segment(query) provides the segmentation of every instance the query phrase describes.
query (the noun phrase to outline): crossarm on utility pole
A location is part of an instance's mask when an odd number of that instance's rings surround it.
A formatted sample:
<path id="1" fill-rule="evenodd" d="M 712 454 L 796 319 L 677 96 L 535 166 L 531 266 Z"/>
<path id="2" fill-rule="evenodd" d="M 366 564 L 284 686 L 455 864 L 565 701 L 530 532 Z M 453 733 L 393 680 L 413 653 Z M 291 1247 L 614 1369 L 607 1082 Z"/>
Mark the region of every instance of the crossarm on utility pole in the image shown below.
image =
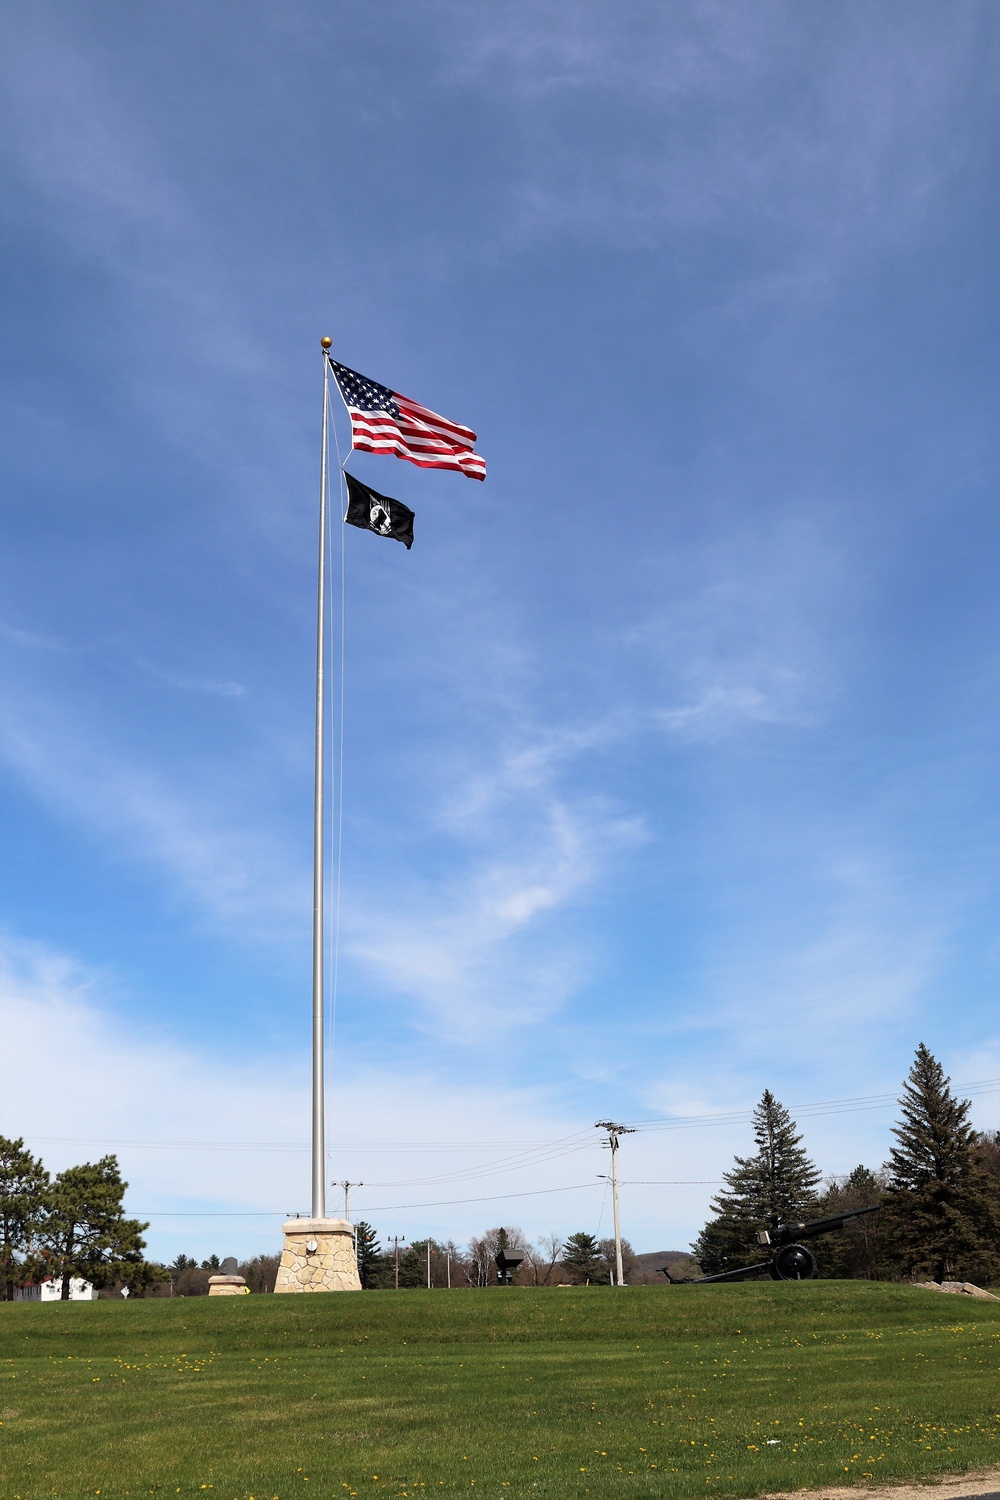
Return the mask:
<path id="1" fill-rule="evenodd" d="M 621 1240 L 617 1166 L 617 1155 L 620 1136 L 627 1133 L 635 1133 L 635 1129 L 610 1121 L 600 1121 L 595 1123 L 595 1128 L 607 1130 L 612 1158 L 612 1166 L 611 1177 L 612 1185 L 616 1272 L 616 1285 L 620 1286 L 624 1285 L 624 1279 Z"/>

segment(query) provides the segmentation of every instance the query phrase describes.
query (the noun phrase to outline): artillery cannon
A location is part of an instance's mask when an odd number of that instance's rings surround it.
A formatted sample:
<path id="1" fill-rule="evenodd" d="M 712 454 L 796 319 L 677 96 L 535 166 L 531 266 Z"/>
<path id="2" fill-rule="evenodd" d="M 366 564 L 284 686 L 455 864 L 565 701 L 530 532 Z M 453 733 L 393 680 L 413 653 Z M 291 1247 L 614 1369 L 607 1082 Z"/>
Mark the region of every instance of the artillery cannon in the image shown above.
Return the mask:
<path id="1" fill-rule="evenodd" d="M 774 1280 L 793 1280 L 814 1279 L 818 1273 L 818 1264 L 814 1253 L 800 1241 L 814 1238 L 827 1233 L 841 1231 L 848 1221 L 878 1211 L 880 1204 L 804 1223 L 782 1223 L 772 1230 L 757 1231 L 757 1242 L 763 1247 L 773 1247 L 771 1259 L 704 1277 L 679 1280 L 671 1277 L 665 1267 L 660 1270 L 671 1284 L 701 1284 L 747 1280 L 767 1274 Z"/>

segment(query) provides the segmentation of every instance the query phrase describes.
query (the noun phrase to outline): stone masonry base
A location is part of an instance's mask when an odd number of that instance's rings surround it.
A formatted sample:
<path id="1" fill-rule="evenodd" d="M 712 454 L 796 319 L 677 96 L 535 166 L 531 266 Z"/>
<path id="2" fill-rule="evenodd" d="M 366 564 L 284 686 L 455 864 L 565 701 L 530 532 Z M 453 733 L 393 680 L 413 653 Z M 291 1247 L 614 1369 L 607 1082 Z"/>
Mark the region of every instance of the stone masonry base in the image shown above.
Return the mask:
<path id="1" fill-rule="evenodd" d="M 353 1228 L 348 1221 L 340 1219 L 301 1219 L 287 1220 L 283 1226 L 284 1244 L 274 1289 L 275 1293 L 293 1293 L 323 1291 L 356 1291 L 361 1289 L 354 1249 Z"/>
<path id="2" fill-rule="evenodd" d="M 242 1295 L 248 1292 L 244 1278 L 238 1275 L 220 1274 L 209 1278 L 208 1296 L 230 1295 Z"/>

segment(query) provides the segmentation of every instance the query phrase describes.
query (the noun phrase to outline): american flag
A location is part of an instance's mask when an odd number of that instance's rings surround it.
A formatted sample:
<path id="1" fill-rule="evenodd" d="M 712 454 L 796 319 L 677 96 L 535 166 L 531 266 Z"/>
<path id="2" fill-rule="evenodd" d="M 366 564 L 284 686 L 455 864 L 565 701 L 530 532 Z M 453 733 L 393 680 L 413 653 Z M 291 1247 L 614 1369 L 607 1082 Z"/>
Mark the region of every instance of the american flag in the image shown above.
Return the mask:
<path id="1" fill-rule="evenodd" d="M 392 453 L 421 467 L 457 470 L 472 478 L 485 480 L 485 460 L 473 451 L 477 435 L 469 429 L 449 421 L 397 392 L 377 383 L 327 357 L 351 419 L 353 449 L 376 453 Z"/>

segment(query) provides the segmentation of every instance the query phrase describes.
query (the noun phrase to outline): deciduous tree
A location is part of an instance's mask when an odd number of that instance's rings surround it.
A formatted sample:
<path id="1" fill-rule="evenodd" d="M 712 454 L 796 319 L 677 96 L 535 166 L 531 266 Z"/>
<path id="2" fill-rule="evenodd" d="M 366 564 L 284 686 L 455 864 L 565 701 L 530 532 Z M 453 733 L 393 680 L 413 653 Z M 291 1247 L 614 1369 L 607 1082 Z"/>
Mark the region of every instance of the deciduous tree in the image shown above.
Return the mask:
<path id="1" fill-rule="evenodd" d="M 269 1293 L 273 1292 L 281 1255 L 275 1254 L 261 1254 L 239 1265 L 237 1273 L 243 1276 L 251 1293 Z"/>
<path id="2" fill-rule="evenodd" d="M 599 1241 L 599 1248 L 603 1265 L 603 1279 L 608 1281 L 616 1270 L 616 1247 L 614 1237 L 609 1237 Z M 623 1237 L 621 1244 L 623 1276 L 626 1284 L 636 1263 L 636 1255 L 629 1241 Z"/>
<path id="3" fill-rule="evenodd" d="M 525 1252 L 525 1264 L 526 1278 L 532 1285 L 539 1286 L 548 1285 L 555 1271 L 563 1248 L 560 1236 L 553 1232 L 539 1240 L 537 1244 L 528 1246 Z"/>
<path id="4" fill-rule="evenodd" d="M 203 1270 L 193 1262 L 174 1275 L 174 1294 L 179 1297 L 186 1297 L 203 1296 L 208 1294 L 208 1285 L 211 1272 Z"/>
<path id="5" fill-rule="evenodd" d="M 496 1255 L 502 1246 L 515 1254 L 527 1255 L 529 1245 L 523 1230 L 517 1226 L 497 1226 L 485 1231 L 483 1235 L 470 1240 L 464 1268 L 466 1278 L 471 1286 L 484 1287 L 497 1282 Z"/>

